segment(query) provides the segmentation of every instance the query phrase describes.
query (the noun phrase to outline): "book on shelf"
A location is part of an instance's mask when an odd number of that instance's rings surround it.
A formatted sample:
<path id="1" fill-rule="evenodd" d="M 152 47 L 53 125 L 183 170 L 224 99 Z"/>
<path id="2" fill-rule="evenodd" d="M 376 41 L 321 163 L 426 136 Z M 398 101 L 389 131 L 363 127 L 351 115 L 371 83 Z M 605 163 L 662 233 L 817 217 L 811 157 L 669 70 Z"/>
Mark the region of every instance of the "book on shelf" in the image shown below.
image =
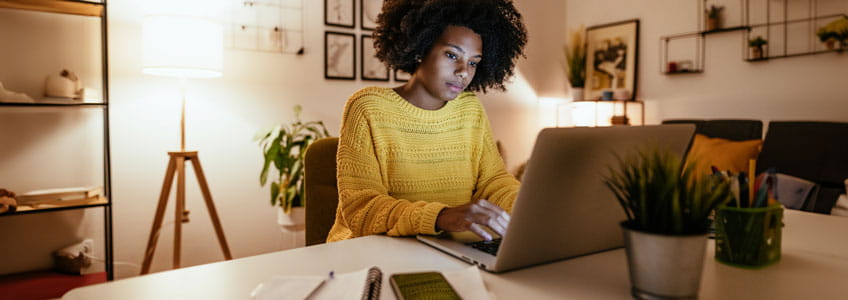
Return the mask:
<path id="1" fill-rule="evenodd" d="M 39 205 L 43 204 L 60 205 L 70 205 L 83 204 L 89 202 L 98 200 L 102 193 L 102 187 L 98 186 L 91 186 L 89 187 L 77 187 L 50 189 L 36 190 L 21 194 L 16 197 L 19 205 Z"/>

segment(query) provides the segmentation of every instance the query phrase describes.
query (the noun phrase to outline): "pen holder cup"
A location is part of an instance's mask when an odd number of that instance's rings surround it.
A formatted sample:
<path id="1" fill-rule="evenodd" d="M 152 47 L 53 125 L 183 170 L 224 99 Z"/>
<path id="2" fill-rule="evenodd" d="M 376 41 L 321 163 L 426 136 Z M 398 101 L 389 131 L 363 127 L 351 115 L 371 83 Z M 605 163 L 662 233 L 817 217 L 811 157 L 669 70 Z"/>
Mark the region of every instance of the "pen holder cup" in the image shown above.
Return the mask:
<path id="1" fill-rule="evenodd" d="M 783 209 L 779 203 L 762 208 L 743 208 L 731 207 L 722 205 L 718 208 L 715 218 L 716 237 L 715 242 L 715 258 L 724 264 L 746 268 L 761 268 L 779 261 L 781 256 L 781 236 L 783 224 Z"/>

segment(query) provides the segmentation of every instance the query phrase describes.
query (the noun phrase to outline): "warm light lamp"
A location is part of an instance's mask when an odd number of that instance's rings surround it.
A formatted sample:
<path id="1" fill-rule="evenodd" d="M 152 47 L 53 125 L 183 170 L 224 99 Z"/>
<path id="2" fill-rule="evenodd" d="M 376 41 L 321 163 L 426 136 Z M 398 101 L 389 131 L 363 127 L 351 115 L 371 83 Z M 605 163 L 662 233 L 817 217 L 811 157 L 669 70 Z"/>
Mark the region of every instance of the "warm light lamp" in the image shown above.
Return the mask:
<path id="1" fill-rule="evenodd" d="M 188 212 L 185 208 L 185 163 L 190 161 L 196 176 L 221 247 L 226 260 L 231 259 L 231 255 L 196 151 L 185 151 L 185 94 L 186 78 L 209 78 L 222 76 L 223 26 L 214 20 L 200 17 L 176 15 L 152 15 L 144 17 L 142 38 L 143 42 L 143 73 L 162 76 L 176 77 L 181 79 L 181 90 L 182 98 L 180 132 L 181 142 L 180 151 L 167 152 L 170 158 L 142 265 L 141 274 L 149 273 L 172 184 L 176 173 L 177 186 L 174 231 L 174 243 L 173 266 L 176 270 L 180 266 L 181 224 L 189 221 Z"/>

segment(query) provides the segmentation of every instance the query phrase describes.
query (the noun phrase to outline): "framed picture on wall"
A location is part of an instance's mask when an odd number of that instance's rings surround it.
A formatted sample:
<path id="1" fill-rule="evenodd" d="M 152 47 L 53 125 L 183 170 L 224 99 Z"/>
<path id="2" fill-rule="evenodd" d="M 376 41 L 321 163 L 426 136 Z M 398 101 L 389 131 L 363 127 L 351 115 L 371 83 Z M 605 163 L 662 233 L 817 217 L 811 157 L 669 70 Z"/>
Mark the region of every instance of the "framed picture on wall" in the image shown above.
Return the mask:
<path id="1" fill-rule="evenodd" d="M 349 28 L 355 28 L 355 0 L 324 0 L 324 21 L 325 25 Z"/>
<path id="2" fill-rule="evenodd" d="M 374 38 L 370 35 L 361 35 L 361 77 L 363 80 L 382 81 L 389 81 L 389 68 L 376 57 L 376 51 L 374 47 Z"/>
<path id="3" fill-rule="evenodd" d="M 324 60 L 325 68 L 324 73 L 326 79 L 340 79 L 355 80 L 355 61 L 356 47 L 355 34 L 328 31 L 325 34 L 324 45 L 325 55 Z"/>
<path id="4" fill-rule="evenodd" d="M 587 48 L 586 57 L 586 77 L 585 88 L 586 98 L 592 100 L 601 99 L 605 91 L 609 91 L 608 95 L 616 95 L 617 100 L 634 100 L 636 94 L 638 57 L 639 19 L 594 26 L 587 28 L 586 37 Z"/>
<path id="5" fill-rule="evenodd" d="M 398 82 L 408 82 L 411 78 L 411 74 L 408 73 L 400 70 L 395 69 L 393 73 L 394 73 L 394 80 Z"/>
<path id="6" fill-rule="evenodd" d="M 383 0 L 361 0 L 360 5 L 361 8 L 360 13 L 360 24 L 362 29 L 369 30 L 374 30 L 376 27 L 377 17 L 382 10 Z"/>

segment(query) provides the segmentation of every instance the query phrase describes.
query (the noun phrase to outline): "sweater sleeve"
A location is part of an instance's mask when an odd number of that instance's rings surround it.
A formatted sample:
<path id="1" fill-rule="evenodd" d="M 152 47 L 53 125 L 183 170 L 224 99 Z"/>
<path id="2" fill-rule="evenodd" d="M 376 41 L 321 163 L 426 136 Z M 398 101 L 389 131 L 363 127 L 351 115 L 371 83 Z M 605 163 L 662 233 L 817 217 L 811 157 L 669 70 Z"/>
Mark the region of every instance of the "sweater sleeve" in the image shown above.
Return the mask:
<path id="1" fill-rule="evenodd" d="M 343 223 L 351 232 L 351 237 L 356 237 L 384 233 L 391 236 L 400 236 L 420 234 L 436 234 L 435 223 L 439 213 L 446 205 L 438 202 L 412 201 L 393 198 L 388 192 L 385 170 L 381 170 L 380 160 L 375 149 L 371 123 L 368 118 L 368 106 L 363 99 L 351 99 L 346 106 L 343 115 L 337 159 L 337 173 L 339 196 L 339 211 L 337 223 Z"/>
<path id="2" fill-rule="evenodd" d="M 484 112 L 481 122 L 484 129 L 480 147 L 482 148 L 478 169 L 479 171 L 477 182 L 473 199 L 484 199 L 497 205 L 506 211 L 511 214 L 520 184 L 515 177 L 506 171 L 505 165 L 493 138 L 489 122 Z"/>

